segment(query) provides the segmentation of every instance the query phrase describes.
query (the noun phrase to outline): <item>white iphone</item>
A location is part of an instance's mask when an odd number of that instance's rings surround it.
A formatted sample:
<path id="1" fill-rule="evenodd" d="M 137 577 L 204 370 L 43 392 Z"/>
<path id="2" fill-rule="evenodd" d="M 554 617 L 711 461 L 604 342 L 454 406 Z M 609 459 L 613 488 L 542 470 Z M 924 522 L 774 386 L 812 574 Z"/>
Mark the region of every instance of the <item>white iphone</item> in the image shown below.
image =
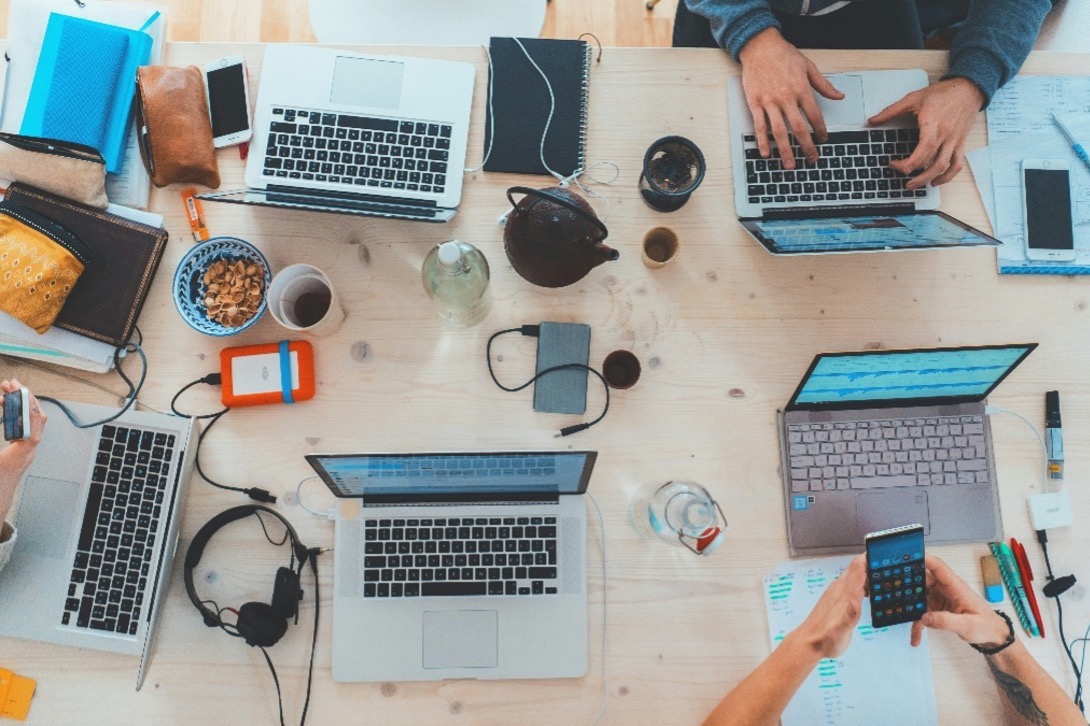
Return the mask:
<path id="1" fill-rule="evenodd" d="M 1033 261 L 1075 261 L 1075 257 L 1069 163 L 1064 160 L 1042 159 L 1025 159 L 1022 164 L 1022 190 L 1025 249 L 1026 259 Z"/>
<path id="2" fill-rule="evenodd" d="M 209 63 L 204 69 L 211 122 L 215 147 L 224 147 L 239 144 L 249 140 L 252 135 L 249 92 L 245 63 L 242 55 L 235 55 Z"/>

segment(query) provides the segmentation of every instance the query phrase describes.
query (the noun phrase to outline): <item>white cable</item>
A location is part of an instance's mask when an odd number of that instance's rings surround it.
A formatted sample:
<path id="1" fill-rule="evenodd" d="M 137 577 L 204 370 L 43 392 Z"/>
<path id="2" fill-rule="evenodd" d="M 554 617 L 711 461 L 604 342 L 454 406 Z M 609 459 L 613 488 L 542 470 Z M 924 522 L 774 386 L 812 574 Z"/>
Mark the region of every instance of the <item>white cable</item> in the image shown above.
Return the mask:
<path id="1" fill-rule="evenodd" d="M 602 595 L 603 599 L 602 648 L 602 671 L 603 691 L 602 706 L 597 716 L 590 726 L 597 726 L 608 707 L 609 693 L 607 662 L 608 628 L 608 593 L 606 540 L 604 520 L 600 506 L 592 495 L 588 492 L 587 497 L 593 504 L 598 516 L 602 551 Z"/>
<path id="2" fill-rule="evenodd" d="M 990 405 L 985 407 L 985 413 L 989 415 L 995 413 L 1006 413 L 1021 419 L 1033 432 L 1041 445 L 1044 458 L 1044 472 L 1045 492 L 1051 492 L 1051 485 L 1048 467 L 1048 450 L 1043 438 L 1035 425 L 1025 417 L 1017 412 Z"/>
<path id="3" fill-rule="evenodd" d="M 320 512 L 310 509 L 304 502 L 301 493 L 302 486 L 306 482 L 315 479 L 320 479 L 321 477 L 317 475 L 312 475 L 303 479 L 297 484 L 296 491 L 296 500 L 301 508 L 308 513 L 312 515 L 330 520 L 334 519 L 336 510 L 332 508 L 324 512 Z"/>
<path id="4" fill-rule="evenodd" d="M 482 45 L 487 57 L 489 71 L 488 106 L 489 129 L 488 140 L 488 146 L 483 156 L 480 166 L 473 168 L 465 168 L 463 173 L 474 173 L 482 170 L 487 162 L 490 156 L 495 136 L 494 129 L 493 88 L 493 70 L 492 59 L 489 47 Z"/>

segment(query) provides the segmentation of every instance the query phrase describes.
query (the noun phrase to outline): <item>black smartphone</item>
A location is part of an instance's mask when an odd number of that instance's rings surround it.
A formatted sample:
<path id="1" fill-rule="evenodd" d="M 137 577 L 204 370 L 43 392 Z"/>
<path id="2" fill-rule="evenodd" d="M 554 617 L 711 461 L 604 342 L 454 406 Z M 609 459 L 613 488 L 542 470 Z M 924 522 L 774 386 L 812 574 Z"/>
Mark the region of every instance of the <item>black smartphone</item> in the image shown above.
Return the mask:
<path id="1" fill-rule="evenodd" d="M 919 620 L 926 610 L 926 589 L 924 559 L 924 527 L 918 523 L 867 534 L 865 538 L 866 555 L 868 568 L 868 592 L 871 608 L 871 624 L 876 628 Z"/>
<path id="2" fill-rule="evenodd" d="M 4 437 L 7 441 L 28 439 L 30 428 L 30 399 L 29 392 L 25 387 L 5 394 L 3 400 Z"/>

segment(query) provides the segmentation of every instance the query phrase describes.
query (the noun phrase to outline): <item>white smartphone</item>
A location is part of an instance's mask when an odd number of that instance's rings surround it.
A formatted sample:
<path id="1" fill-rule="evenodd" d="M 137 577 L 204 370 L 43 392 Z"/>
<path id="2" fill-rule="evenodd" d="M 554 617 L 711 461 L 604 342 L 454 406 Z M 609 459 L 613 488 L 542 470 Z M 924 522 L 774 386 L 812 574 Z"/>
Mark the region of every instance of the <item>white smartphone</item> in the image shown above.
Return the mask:
<path id="1" fill-rule="evenodd" d="M 243 55 L 235 55 L 209 63 L 204 68 L 209 109 L 215 147 L 225 147 L 242 143 L 249 140 L 252 135 L 249 91 L 245 64 Z"/>
<path id="2" fill-rule="evenodd" d="M 1033 261 L 1075 261 L 1075 257 L 1070 180 L 1070 168 L 1067 160 L 1039 159 L 1025 159 L 1022 164 L 1022 190 L 1025 250 L 1026 258 Z"/>

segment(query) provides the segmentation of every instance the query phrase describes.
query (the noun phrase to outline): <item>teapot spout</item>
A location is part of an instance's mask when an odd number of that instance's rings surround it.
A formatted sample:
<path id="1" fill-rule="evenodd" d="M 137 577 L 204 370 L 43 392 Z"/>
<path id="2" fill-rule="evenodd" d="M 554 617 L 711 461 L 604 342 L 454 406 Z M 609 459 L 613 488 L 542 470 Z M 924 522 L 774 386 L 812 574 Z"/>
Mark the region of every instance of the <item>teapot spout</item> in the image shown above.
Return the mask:
<path id="1" fill-rule="evenodd" d="M 619 251 L 610 247 L 600 241 L 594 247 L 594 254 L 592 260 L 592 268 L 609 261 L 616 261 L 619 257 Z"/>

